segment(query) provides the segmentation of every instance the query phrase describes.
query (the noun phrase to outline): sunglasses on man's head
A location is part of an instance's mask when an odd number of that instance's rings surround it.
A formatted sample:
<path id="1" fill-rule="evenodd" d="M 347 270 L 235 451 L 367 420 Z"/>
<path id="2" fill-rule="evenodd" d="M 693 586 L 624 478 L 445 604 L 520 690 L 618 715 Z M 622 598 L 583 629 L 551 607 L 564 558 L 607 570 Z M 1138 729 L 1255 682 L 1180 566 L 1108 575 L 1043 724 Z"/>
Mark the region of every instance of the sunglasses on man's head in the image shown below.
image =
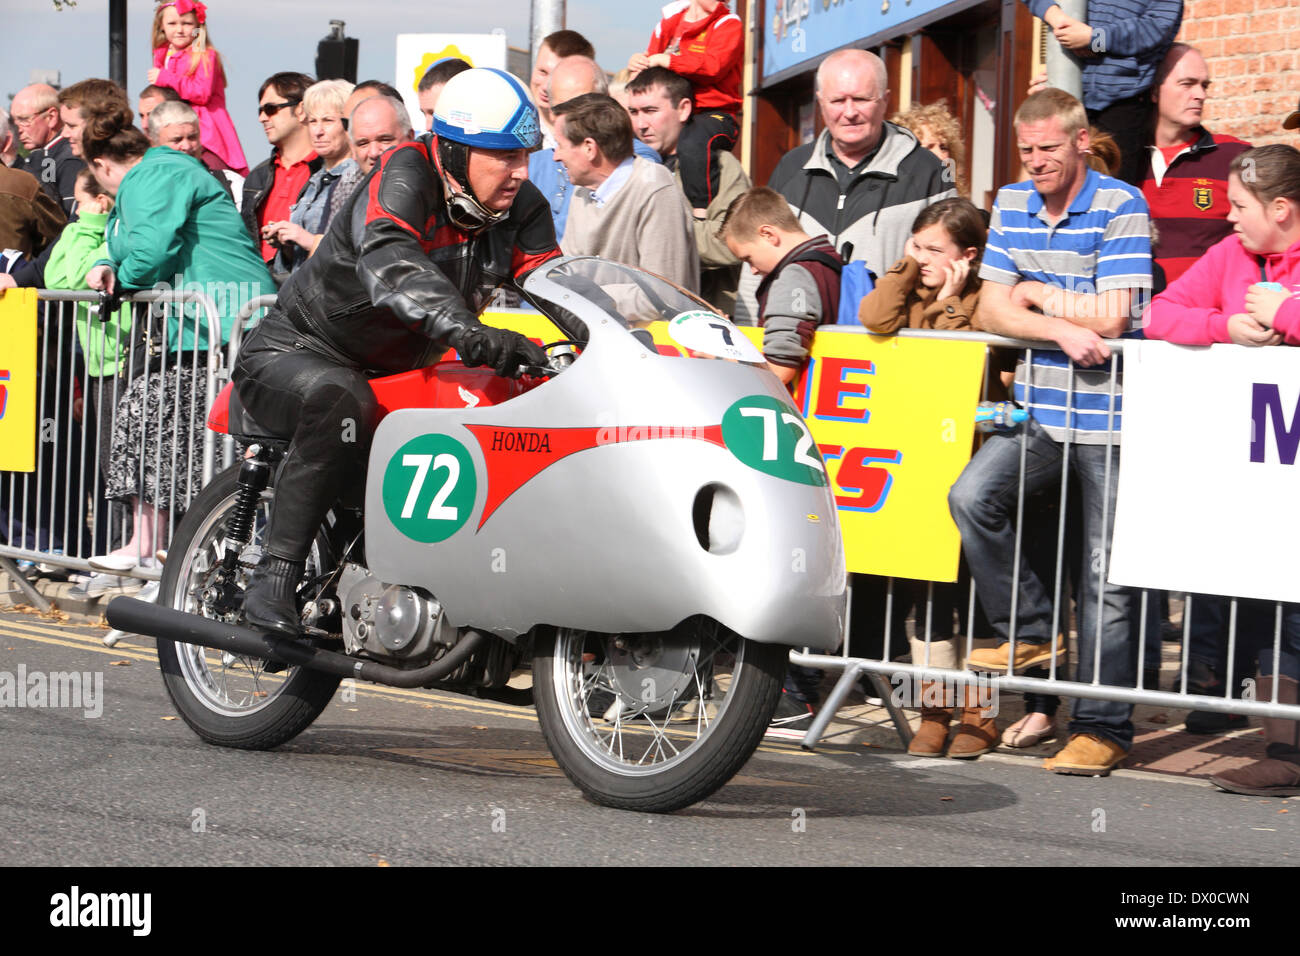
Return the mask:
<path id="1" fill-rule="evenodd" d="M 292 99 L 283 102 L 263 104 L 259 106 L 258 115 L 264 114 L 269 117 L 273 117 L 281 110 L 298 105 L 302 101 L 298 99 Z"/>

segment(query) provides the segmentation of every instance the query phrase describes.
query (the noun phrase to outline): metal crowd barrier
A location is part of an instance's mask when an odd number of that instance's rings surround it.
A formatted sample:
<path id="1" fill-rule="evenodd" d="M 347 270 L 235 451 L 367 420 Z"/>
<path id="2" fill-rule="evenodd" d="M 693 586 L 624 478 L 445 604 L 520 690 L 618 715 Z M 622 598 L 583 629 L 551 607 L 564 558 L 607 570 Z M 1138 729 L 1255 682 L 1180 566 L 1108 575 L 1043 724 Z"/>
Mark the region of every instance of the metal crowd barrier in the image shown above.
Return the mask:
<path id="1" fill-rule="evenodd" d="M 229 380 L 241 346 L 244 332 L 255 324 L 275 302 L 277 297 L 274 293 L 250 298 L 237 315 L 231 331 L 231 336 L 227 349 L 226 364 L 220 375 L 215 396 Z M 234 463 L 237 453 L 236 443 L 232 437 L 228 435 L 222 439 L 222 467 L 228 467 Z"/>
<path id="2" fill-rule="evenodd" d="M 1247 675 L 1234 674 L 1234 659 L 1237 651 L 1239 598 L 1229 598 L 1223 697 L 1188 692 L 1188 669 L 1193 617 L 1199 596 L 1187 594 L 1184 600 L 1179 674 L 1175 689 L 1168 692 L 1145 686 L 1144 666 L 1149 642 L 1163 642 L 1158 628 L 1151 634 L 1152 602 L 1158 602 L 1160 592 L 1140 590 L 1134 688 L 1100 683 L 1102 614 L 1097 613 L 1095 634 L 1074 636 L 1071 627 L 1071 595 L 1063 587 L 1067 547 L 1081 548 L 1080 542 L 1067 539 L 1067 507 L 1069 503 L 1070 441 L 1063 446 L 1053 588 L 1053 634 L 1065 633 L 1068 641 L 1095 640 L 1094 672 L 1069 679 L 1052 655 L 1046 678 L 982 671 L 948 669 L 929 666 L 932 641 L 946 637 L 934 634 L 934 582 L 927 585 L 924 612 L 918 607 L 911 636 L 924 642 L 923 661 L 895 661 L 891 640 L 895 630 L 895 579 L 887 579 L 884 612 L 883 648 L 879 658 L 850 657 L 850 620 L 846 620 L 844 641 L 839 654 L 816 654 L 806 649 L 790 652 L 793 665 L 843 671 L 800 743 L 812 750 L 859 680 L 866 680 L 887 709 L 905 746 L 911 741 L 911 730 L 886 678 L 902 679 L 914 686 L 923 680 L 946 682 L 945 686 L 989 686 L 994 693 L 1013 692 L 1153 705 L 1226 714 L 1300 719 L 1300 706 L 1278 703 L 1276 681 L 1271 701 L 1233 698 L 1234 682 Z M 1014 660 L 1020 564 L 1024 536 L 1026 443 L 1024 427 L 1019 428 L 1021 455 L 1015 526 L 1011 614 L 1009 627 L 1010 655 Z M 978 340 L 988 345 L 1028 350 L 1026 360 L 1049 344 L 982 333 L 929 330 L 901 330 L 900 335 L 918 338 Z M 1272 674 L 1281 673 L 1283 603 L 1273 605 Z M 972 579 L 966 604 L 965 661 L 973 650 L 977 593 Z M 1115 390 L 1121 362 L 1113 363 L 1110 383 L 1112 427 Z M 1120 432 L 1110 427 L 1105 448 L 1117 448 Z M 1115 355 L 1123 354 L 1125 340 L 1106 340 Z M 1102 585 L 1109 568 L 1102 565 L 1097 572 Z M 1073 409 L 1072 394 L 1067 393 L 1067 407 Z M 1104 599 L 1103 589 L 1098 586 L 1099 602 Z M 1102 526 L 1109 523 L 1103 510 Z M 1269 650 L 1260 649 L 1260 660 Z"/>
<path id="3" fill-rule="evenodd" d="M 79 571 L 90 571 L 86 558 L 110 550 L 117 536 L 129 536 L 131 515 L 102 521 L 101 471 L 96 450 L 101 442 L 111 441 L 120 398 L 138 370 L 130 367 L 112 379 L 109 395 L 114 407 L 106 428 L 97 414 L 94 427 L 84 411 L 79 420 L 71 413 L 76 396 L 90 396 L 92 381 L 74 330 L 75 303 L 99 304 L 97 293 L 41 290 L 39 366 L 45 376 L 38 407 L 39 438 L 37 470 L 34 474 L 0 473 L 0 507 L 6 514 L 0 529 L 9 544 L 0 544 L 0 562 L 33 561 Z M 928 586 L 922 623 L 920 609 L 913 623 L 914 636 L 924 641 L 923 661 L 894 661 L 894 579 L 886 583 L 883 648 L 880 658 L 851 657 L 847 636 L 839 655 L 792 651 L 792 664 L 843 671 L 802 742 L 813 748 L 859 678 L 871 681 L 889 710 L 905 743 L 911 739 L 907 721 L 893 700 L 885 676 L 991 684 L 995 690 L 1148 704 L 1221 713 L 1300 719 L 1300 707 L 1278 703 L 1276 687 L 1271 701 L 1232 698 L 1234 660 L 1238 637 L 1238 599 L 1229 600 L 1224 697 L 1188 693 L 1189 644 L 1196 596 L 1185 598 L 1178 689 L 1164 692 L 1143 685 L 1147 643 L 1162 640 L 1148 625 L 1154 592 L 1142 591 L 1137 638 L 1136 687 L 1117 687 L 1099 683 L 1100 653 L 1093 674 L 1067 679 L 1052 658 L 1047 678 L 936 668 L 928 664 L 934 624 L 934 584 Z M 276 300 L 269 295 L 251 299 L 237 317 L 225 356 L 219 348 L 190 351 L 188 360 L 196 375 L 202 361 L 205 394 L 191 396 L 201 422 L 233 366 L 245 327 Z M 210 342 L 220 342 L 220 319 L 210 298 L 198 292 L 143 292 L 129 297 L 136 319 L 148 334 L 177 305 L 197 303 L 207 321 Z M 1062 588 L 1067 542 L 1069 442 L 1064 443 L 1055 555 L 1053 633 L 1070 632 L 1070 596 Z M 910 337 L 974 339 L 996 347 L 1042 349 L 1044 344 L 981 333 L 904 330 L 898 334 Z M 1024 489 L 1024 445 L 1023 440 L 1013 567 L 1017 576 L 1023 541 Z M 202 484 L 213 478 L 216 461 L 214 434 L 204 429 Z M 972 651 L 977 595 L 973 582 L 967 597 L 966 657 Z M 1282 604 L 1274 607 L 1273 672 L 1278 674 L 1282 636 Z M 34 514 L 45 521 L 29 548 L 21 519 Z M 155 426 L 160 432 L 165 425 L 164 404 L 179 415 L 180 393 L 160 405 Z M 123 574 L 156 581 L 161 575 L 157 567 L 138 567 Z M 1014 649 L 1018 576 L 1013 583 L 1010 639 Z M 10 567 L 31 600 L 39 605 L 44 600 Z M 227 465 L 233 461 L 234 446 L 227 438 L 222 457 Z M 1113 353 L 1123 354 L 1123 340 L 1109 340 Z M 55 550 L 51 537 L 59 530 L 65 547 Z M 1092 638 L 1100 649 L 1101 614 Z M 175 508 L 168 511 L 169 536 L 175 525 Z M 1108 449 L 1118 440 L 1118 431 L 1108 432 Z M 169 462 L 174 493 L 177 460 Z M 143 473 L 144 429 L 139 454 Z M 186 502 L 200 489 L 189 487 Z M 1106 567 L 1097 572 L 1104 582 Z"/>
<path id="4" fill-rule="evenodd" d="M 179 437 L 173 444 L 169 461 L 163 462 L 160 443 L 149 460 L 146 447 L 149 435 L 162 435 L 170 423 L 177 438 L 182 413 L 201 426 L 224 373 L 221 346 L 199 350 L 197 329 L 205 323 L 210 343 L 221 343 L 221 321 L 211 298 L 199 291 L 143 291 L 120 299 L 131 310 L 131 329 L 104 335 L 109 315 L 89 315 L 90 341 L 99 340 L 100 356 L 125 354 L 126 366 L 110 376 L 92 377 L 75 326 L 78 304 L 98 308 L 106 303 L 99 293 L 38 289 L 37 412 L 36 470 L 32 473 L 0 472 L 0 561 L 31 602 L 44 609 L 49 607 L 12 562 L 27 562 L 93 574 L 86 559 L 106 553 L 131 536 L 133 514 L 111 506 L 103 493 L 105 477 L 98 452 L 103 444 L 111 443 L 129 384 L 143 372 L 130 348 L 136 336 L 164 335 L 174 310 L 179 310 L 179 327 L 192 333 L 193 343 L 187 351 L 162 351 L 160 369 L 149 377 L 162 387 L 169 369 L 188 366 L 196 384 L 186 408 L 182 408 L 180 387 L 169 397 L 159 396 L 156 417 L 141 424 L 135 449 L 113 449 L 112 454 L 136 453 L 138 487 L 144 488 L 147 463 L 160 486 L 170 480 L 168 499 L 177 502 L 177 468 L 195 469 L 194 442 L 185 442 L 185 454 L 178 459 Z M 185 506 L 214 475 L 216 437 L 204 427 L 199 484 L 187 483 L 183 500 Z M 152 541 L 140 550 L 137 567 L 119 572 L 125 576 L 157 581 L 162 571 L 150 560 L 163 543 L 157 526 Z M 174 506 L 167 511 L 168 540 L 175 528 L 178 508 Z M 183 306 L 196 305 L 187 316 Z M 145 386 L 145 405 L 152 385 Z"/>

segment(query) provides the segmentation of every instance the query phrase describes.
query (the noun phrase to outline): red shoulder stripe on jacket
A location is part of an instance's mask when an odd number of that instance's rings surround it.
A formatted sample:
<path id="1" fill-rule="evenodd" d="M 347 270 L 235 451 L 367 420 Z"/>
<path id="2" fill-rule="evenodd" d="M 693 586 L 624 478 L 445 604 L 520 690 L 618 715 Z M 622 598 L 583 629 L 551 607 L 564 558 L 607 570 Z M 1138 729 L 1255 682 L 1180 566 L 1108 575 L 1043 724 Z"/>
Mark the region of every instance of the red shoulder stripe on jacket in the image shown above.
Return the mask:
<path id="1" fill-rule="evenodd" d="M 423 145 L 417 142 L 398 144 L 384 153 L 378 159 L 379 169 L 371 176 L 368 190 L 365 220 L 367 224 L 378 219 L 386 219 L 393 222 L 424 244 L 421 230 L 414 225 L 398 218 L 383 208 L 379 200 L 379 193 L 382 182 L 384 168 L 401 151 L 413 148 L 421 152 L 427 161 L 428 154 Z"/>
<path id="2" fill-rule="evenodd" d="M 524 276 L 545 263 L 562 255 L 561 251 L 557 248 L 552 248 L 540 253 L 528 253 L 515 246 L 512 253 L 512 271 L 517 282 L 521 282 Z"/>

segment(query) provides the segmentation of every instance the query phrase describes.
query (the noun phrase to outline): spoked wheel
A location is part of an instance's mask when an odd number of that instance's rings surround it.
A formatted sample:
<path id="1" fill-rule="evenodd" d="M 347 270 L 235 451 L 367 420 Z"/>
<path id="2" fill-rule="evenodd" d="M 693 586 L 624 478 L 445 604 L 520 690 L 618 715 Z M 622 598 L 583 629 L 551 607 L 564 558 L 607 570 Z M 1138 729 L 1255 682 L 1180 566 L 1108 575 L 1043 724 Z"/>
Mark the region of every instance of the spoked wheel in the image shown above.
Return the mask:
<path id="1" fill-rule="evenodd" d="M 539 639 L 534 655 L 534 698 L 542 731 L 558 764 L 575 784 L 601 805 L 647 812 L 668 812 L 688 806 L 715 792 L 743 766 L 760 742 L 779 698 L 789 649 L 749 641 L 706 618 L 690 618 L 672 631 L 649 634 L 612 634 L 560 629 Z"/>
<path id="2" fill-rule="evenodd" d="M 341 678 L 297 666 L 273 673 L 264 659 L 158 639 L 157 649 L 167 691 L 186 723 L 208 743 L 245 749 L 270 749 L 294 737 L 312 723 L 329 702 Z M 252 538 L 232 576 L 221 568 L 228 528 L 237 497 L 239 465 L 218 475 L 195 499 L 172 540 L 160 587 L 159 604 L 205 617 L 243 624 L 242 600 L 248 577 L 259 558 L 273 491 L 264 491 L 258 507 Z M 329 561 L 322 535 L 308 560 L 303 583 L 317 580 Z"/>

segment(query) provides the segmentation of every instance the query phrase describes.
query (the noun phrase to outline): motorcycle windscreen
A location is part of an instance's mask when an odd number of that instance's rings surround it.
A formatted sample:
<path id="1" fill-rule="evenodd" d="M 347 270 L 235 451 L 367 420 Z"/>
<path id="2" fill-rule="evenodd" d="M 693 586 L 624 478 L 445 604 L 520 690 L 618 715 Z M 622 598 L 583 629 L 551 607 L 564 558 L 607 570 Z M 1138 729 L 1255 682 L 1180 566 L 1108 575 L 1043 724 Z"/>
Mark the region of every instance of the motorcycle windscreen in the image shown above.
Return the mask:
<path id="1" fill-rule="evenodd" d="M 763 367 L 765 361 L 761 353 L 738 328 L 700 298 L 660 276 L 630 266 L 590 257 L 560 259 L 537 271 L 525 286 L 536 304 L 574 340 L 588 341 L 590 324 L 569 308 L 575 299 L 636 336 L 648 349 L 670 357 L 721 359 Z M 673 345 L 657 347 L 645 327 L 658 322 L 667 323 L 666 334 Z M 594 315 L 589 309 L 580 309 L 581 314 Z"/>

